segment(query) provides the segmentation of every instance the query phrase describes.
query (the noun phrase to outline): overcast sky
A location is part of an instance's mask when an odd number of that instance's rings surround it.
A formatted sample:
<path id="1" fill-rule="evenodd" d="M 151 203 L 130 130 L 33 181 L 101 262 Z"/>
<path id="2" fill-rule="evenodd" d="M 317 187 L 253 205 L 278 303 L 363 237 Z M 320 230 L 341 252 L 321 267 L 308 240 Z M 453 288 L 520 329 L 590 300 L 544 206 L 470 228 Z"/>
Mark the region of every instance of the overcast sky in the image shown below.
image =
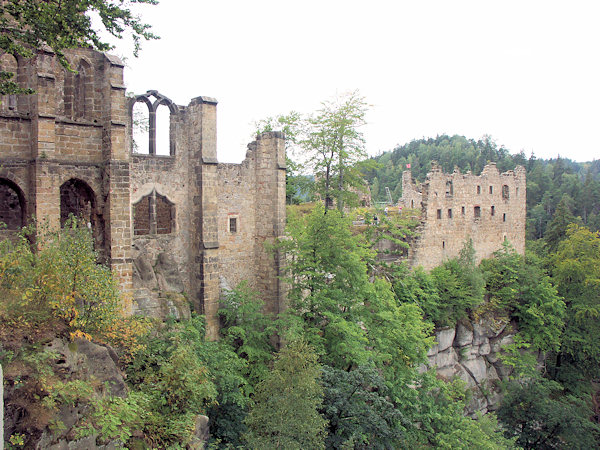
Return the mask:
<path id="1" fill-rule="evenodd" d="M 600 121 L 600 1 L 576 1 L 398 0 L 394 1 L 280 0 L 161 0 L 160 5 L 140 8 L 140 13 L 162 40 L 144 43 L 139 58 L 128 57 L 125 79 L 129 92 L 141 93 L 154 88 L 182 106 L 199 95 L 215 97 L 218 101 L 218 158 L 225 162 L 241 162 L 251 137 L 253 121 L 292 110 L 308 112 L 318 109 L 321 102 L 339 93 L 359 89 L 370 105 L 365 132 L 369 154 L 376 154 L 417 138 L 456 133 L 476 140 L 487 133 L 514 153 L 521 150 L 546 158 L 562 155 L 581 162 L 599 158 L 598 125 Z M 127 55 L 128 49 L 122 44 L 114 53 Z"/>

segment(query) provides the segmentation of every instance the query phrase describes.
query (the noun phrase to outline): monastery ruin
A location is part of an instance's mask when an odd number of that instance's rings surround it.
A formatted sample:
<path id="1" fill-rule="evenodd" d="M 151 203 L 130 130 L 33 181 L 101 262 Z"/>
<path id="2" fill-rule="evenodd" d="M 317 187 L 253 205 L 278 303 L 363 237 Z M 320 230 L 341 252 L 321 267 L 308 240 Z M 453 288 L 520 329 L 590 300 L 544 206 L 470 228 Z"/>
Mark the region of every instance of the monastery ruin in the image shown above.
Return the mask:
<path id="1" fill-rule="evenodd" d="M 8 225 L 0 234 L 12 233 L 36 217 L 55 229 L 63 225 L 71 213 L 84 219 L 92 229 L 96 248 L 102 258 L 112 269 L 128 301 L 129 312 L 159 316 L 177 308 L 178 302 L 189 301 L 197 311 L 206 314 L 208 335 L 214 337 L 218 329 L 217 308 L 222 289 L 235 287 L 243 279 L 260 292 L 270 312 L 278 312 L 283 300 L 283 290 L 277 277 L 281 261 L 278 253 L 265 250 L 265 243 L 283 235 L 285 223 L 285 160 L 283 136 L 278 132 L 265 133 L 250 144 L 243 164 L 220 164 L 217 160 L 216 135 L 216 101 L 208 97 L 196 97 L 184 108 L 154 90 L 128 99 L 123 81 L 123 64 L 118 58 L 88 49 L 68 51 L 67 57 L 76 72 L 65 71 L 51 51 L 42 51 L 32 60 L 16 59 L 5 53 L 0 59 L 2 69 L 15 73 L 17 82 L 36 91 L 34 95 L 4 96 L 0 108 L 0 220 Z M 149 108 L 148 148 L 134 149 L 132 135 L 134 105 Z M 168 129 L 159 130 L 156 118 L 161 110 L 170 116 Z M 157 134 L 168 134 L 168 149 L 159 149 Z"/>
<path id="2" fill-rule="evenodd" d="M 526 200 L 526 170 L 521 166 L 517 166 L 514 171 L 499 173 L 495 163 L 487 164 L 479 177 L 470 173 L 463 174 L 457 169 L 451 174 L 445 174 L 436 162 L 423 184 L 418 185 L 413 182 L 410 171 L 403 171 L 401 206 L 420 210 L 420 223 L 417 236 L 410 244 L 408 259 L 412 267 L 421 266 L 428 270 L 440 265 L 443 261 L 458 256 L 468 239 L 472 239 L 477 261 L 489 257 L 502 246 L 505 240 L 509 241 L 518 253 L 523 254 L 525 250 Z"/>

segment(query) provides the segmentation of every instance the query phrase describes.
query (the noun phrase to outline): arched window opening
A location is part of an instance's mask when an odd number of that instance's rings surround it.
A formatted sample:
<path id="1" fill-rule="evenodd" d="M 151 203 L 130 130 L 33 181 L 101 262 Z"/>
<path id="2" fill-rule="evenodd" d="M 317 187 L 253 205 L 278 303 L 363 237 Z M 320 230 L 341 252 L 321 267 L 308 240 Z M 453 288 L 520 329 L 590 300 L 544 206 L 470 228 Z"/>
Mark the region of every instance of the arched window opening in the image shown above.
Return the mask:
<path id="1" fill-rule="evenodd" d="M 453 196 L 453 181 L 447 181 L 446 184 L 446 196 Z"/>
<path id="2" fill-rule="evenodd" d="M 95 206 L 94 195 L 90 187 L 85 183 L 76 179 L 71 179 L 63 184 L 60 189 L 60 214 L 61 227 L 63 227 L 71 215 L 85 223 L 89 227 L 94 226 L 92 218 Z"/>
<path id="3" fill-rule="evenodd" d="M 0 71 L 5 72 L 12 74 L 12 77 L 6 80 L 14 84 L 15 89 L 18 85 L 17 74 L 18 76 L 18 67 L 17 60 L 12 55 L 5 53 L 0 58 Z M 17 106 L 17 96 L 14 94 L 9 94 L 1 97 L 0 100 L 2 102 L 0 106 L 1 110 L 8 111 L 12 111 L 16 110 Z"/>
<path id="4" fill-rule="evenodd" d="M 133 205 L 133 213 L 134 235 L 171 234 L 175 228 L 175 205 L 166 197 L 159 194 L 154 190 L 150 194 L 144 197 Z"/>
<path id="5" fill-rule="evenodd" d="M 150 213 L 151 195 L 144 197 L 138 202 L 134 204 L 133 213 L 134 231 L 134 235 L 146 235 L 150 234 Z"/>
<path id="6" fill-rule="evenodd" d="M 171 155 L 170 144 L 171 140 L 170 137 L 170 112 L 166 104 L 159 104 L 156 110 L 156 154 L 159 155 L 167 156 Z"/>
<path id="7" fill-rule="evenodd" d="M 72 217 L 76 218 L 78 222 L 91 229 L 94 242 L 94 248 L 99 254 L 100 260 L 103 261 L 106 256 L 104 253 L 105 248 L 104 241 L 104 222 L 102 217 L 98 214 L 96 206 L 96 197 L 92 189 L 83 181 L 76 179 L 71 179 L 60 186 L 60 219 L 61 227 L 64 227 L 68 220 Z"/>
<path id="8" fill-rule="evenodd" d="M 174 125 L 173 119 L 178 109 L 171 100 L 155 91 L 148 91 L 147 93 L 133 98 L 130 109 L 131 121 L 132 152 L 152 155 L 169 156 L 175 156 Z M 136 105 L 142 102 L 146 104 L 148 109 L 147 121 L 145 118 L 146 111 L 143 116 L 136 112 Z M 141 144 L 140 139 L 142 135 L 147 135 L 148 151 L 145 151 L 145 145 Z"/>
<path id="9" fill-rule="evenodd" d="M 133 106 L 132 115 L 132 152 L 142 154 L 150 154 L 150 137 L 149 132 L 150 128 L 149 117 L 149 107 L 144 101 L 136 101 Z"/>
<path id="10" fill-rule="evenodd" d="M 0 179 L 0 232 L 2 229 L 13 230 L 18 230 L 24 226 L 25 212 L 23 197 L 23 195 L 18 186 L 8 180 Z"/>
<path id="11" fill-rule="evenodd" d="M 93 111 L 93 88 L 92 69 L 89 63 L 82 58 L 77 65 L 71 65 L 76 71 L 72 72 L 65 69 L 64 86 L 64 112 L 65 116 L 76 119 L 90 118 Z"/>

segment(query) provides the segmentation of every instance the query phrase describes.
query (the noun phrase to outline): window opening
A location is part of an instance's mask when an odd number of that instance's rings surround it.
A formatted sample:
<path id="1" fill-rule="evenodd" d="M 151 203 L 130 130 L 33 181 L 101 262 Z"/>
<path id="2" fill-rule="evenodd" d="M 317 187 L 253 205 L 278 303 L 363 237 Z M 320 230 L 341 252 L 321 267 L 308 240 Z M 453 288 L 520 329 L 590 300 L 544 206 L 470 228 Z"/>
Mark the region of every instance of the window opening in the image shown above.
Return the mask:
<path id="1" fill-rule="evenodd" d="M 448 213 L 446 214 L 448 214 L 448 218 L 451 219 L 452 219 L 452 209 L 448 209 Z"/>
<path id="2" fill-rule="evenodd" d="M 177 111 L 176 105 L 169 99 L 156 91 L 152 90 L 147 92 L 132 99 L 130 104 L 130 108 L 132 147 L 132 152 L 152 155 L 171 156 L 175 155 L 175 142 L 173 138 L 173 118 Z M 147 111 L 137 109 L 141 103 L 146 105 Z M 141 139 L 141 135 L 146 135 L 148 138 Z M 147 151 L 145 145 L 148 142 Z"/>
<path id="3" fill-rule="evenodd" d="M 491 206 L 491 216 L 494 216 L 495 214 L 495 206 Z"/>
<path id="4" fill-rule="evenodd" d="M 22 200 L 23 197 L 18 187 L 8 180 L 0 179 L 0 223 L 4 224 L 7 230 L 18 230 L 24 226 L 24 220 L 25 216 L 24 211 L 24 206 Z M 0 228 L 0 232 L 4 229 Z"/>
<path id="5" fill-rule="evenodd" d="M 446 184 L 446 196 L 452 196 L 453 194 L 453 182 L 451 181 L 447 181 Z"/>
<path id="6" fill-rule="evenodd" d="M 481 194 L 481 186 L 478 185 L 477 188 L 477 194 Z"/>
<path id="7" fill-rule="evenodd" d="M 442 244 L 443 249 L 445 249 L 445 241 L 443 241 Z"/>
<path id="8" fill-rule="evenodd" d="M 442 214 L 442 210 L 441 209 L 437 209 L 437 219 L 441 219 Z"/>
<path id="9" fill-rule="evenodd" d="M 17 78 L 18 74 L 18 65 L 17 61 L 14 56 L 7 53 L 4 53 L 0 58 L 0 70 L 6 72 L 11 73 L 12 77 L 7 81 L 18 82 Z M 0 97 L 1 103 L 0 108 L 4 110 L 10 110 L 8 111 L 16 110 L 17 104 L 17 97 L 14 93 Z"/>
<path id="10" fill-rule="evenodd" d="M 169 156 L 170 154 L 170 112 L 168 108 L 165 104 L 159 104 L 156 110 L 156 155 Z"/>
<path id="11" fill-rule="evenodd" d="M 150 128 L 149 125 L 149 112 L 148 105 L 143 102 L 139 101 L 133 105 L 132 114 L 132 149 L 133 153 L 145 154 L 149 154 L 150 150 L 149 133 Z"/>
<path id="12" fill-rule="evenodd" d="M 489 194 L 493 194 L 493 186 L 489 186 Z"/>
<path id="13" fill-rule="evenodd" d="M 475 206 L 474 209 L 474 217 L 477 218 L 481 217 L 481 210 L 479 206 Z"/>
<path id="14" fill-rule="evenodd" d="M 461 213 L 464 217 L 465 213 L 465 208 L 463 205 L 461 208 Z"/>
<path id="15" fill-rule="evenodd" d="M 414 200 L 411 200 L 411 209 L 414 208 Z"/>
<path id="16" fill-rule="evenodd" d="M 503 222 L 506 222 L 506 213 L 503 213 Z"/>
<path id="17" fill-rule="evenodd" d="M 232 233 L 237 233 L 237 218 L 229 218 L 229 232 Z"/>
<path id="18" fill-rule="evenodd" d="M 509 186 L 507 185 L 503 185 L 502 188 L 502 198 L 506 200 L 509 199 Z"/>

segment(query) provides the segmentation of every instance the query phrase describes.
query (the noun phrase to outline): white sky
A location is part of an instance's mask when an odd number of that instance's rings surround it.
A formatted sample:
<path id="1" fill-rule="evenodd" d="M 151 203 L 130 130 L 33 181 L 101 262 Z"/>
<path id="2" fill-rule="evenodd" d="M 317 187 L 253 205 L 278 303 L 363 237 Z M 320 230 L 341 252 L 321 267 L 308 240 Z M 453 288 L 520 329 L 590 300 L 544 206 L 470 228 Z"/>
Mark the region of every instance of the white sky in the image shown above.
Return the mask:
<path id="1" fill-rule="evenodd" d="M 364 130 L 369 154 L 377 154 L 414 139 L 442 134 L 458 134 L 477 139 L 487 133 L 514 153 L 520 150 L 546 158 L 560 155 L 579 161 L 597 159 L 600 154 L 597 133 L 600 120 L 600 1 L 398 0 L 394 1 L 282 0 L 162 0 L 160 5 L 140 7 L 140 13 L 162 40 L 144 43 L 139 59 L 128 57 L 125 79 L 129 91 L 141 93 L 154 88 L 182 106 L 198 95 L 216 97 L 218 104 L 218 158 L 225 163 L 242 161 L 256 120 L 292 110 L 308 112 L 318 109 L 321 102 L 338 93 L 358 89 L 371 105 Z M 127 47 L 122 44 L 112 53 L 128 55 Z"/>

